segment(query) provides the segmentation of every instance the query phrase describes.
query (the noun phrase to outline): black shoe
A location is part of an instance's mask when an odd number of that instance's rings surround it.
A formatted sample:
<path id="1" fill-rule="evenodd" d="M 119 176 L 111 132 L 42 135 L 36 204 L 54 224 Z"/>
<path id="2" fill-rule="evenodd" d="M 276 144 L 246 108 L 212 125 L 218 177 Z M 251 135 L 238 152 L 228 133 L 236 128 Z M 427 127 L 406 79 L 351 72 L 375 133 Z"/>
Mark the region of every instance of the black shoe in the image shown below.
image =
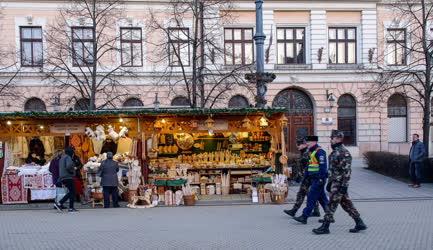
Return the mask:
<path id="1" fill-rule="evenodd" d="M 357 233 L 362 230 L 366 230 L 367 228 L 367 227 L 364 223 L 361 218 L 356 218 L 354 219 L 356 223 L 356 224 L 354 228 L 349 230 L 349 232 L 353 233 Z"/>
<path id="2" fill-rule="evenodd" d="M 307 224 L 307 217 L 306 217 L 303 215 L 302 215 L 298 217 L 294 217 L 293 219 L 303 224 Z"/>
<path id="3" fill-rule="evenodd" d="M 311 215 L 311 217 L 320 217 L 321 216 L 319 211 L 314 211 Z"/>
<path id="4" fill-rule="evenodd" d="M 326 221 L 323 219 L 319 219 L 318 221 L 319 223 L 323 223 Z M 335 223 L 335 222 L 334 218 L 331 218 L 329 222 L 330 223 Z"/>
<path id="5" fill-rule="evenodd" d="M 295 217 L 297 210 L 298 209 L 293 209 L 289 210 L 284 210 L 284 214 L 285 213 L 290 216 Z"/>
<path id="6" fill-rule="evenodd" d="M 74 208 L 71 208 L 69 209 L 68 210 L 69 213 L 74 213 L 78 212 L 78 210 Z"/>
<path id="7" fill-rule="evenodd" d="M 328 222 L 324 222 L 319 228 L 311 230 L 314 232 L 314 233 L 319 235 L 324 234 L 328 234 L 330 233 L 329 228 L 330 223 Z"/>
<path id="8" fill-rule="evenodd" d="M 121 206 L 119 205 L 113 205 L 113 208 L 119 208 Z"/>

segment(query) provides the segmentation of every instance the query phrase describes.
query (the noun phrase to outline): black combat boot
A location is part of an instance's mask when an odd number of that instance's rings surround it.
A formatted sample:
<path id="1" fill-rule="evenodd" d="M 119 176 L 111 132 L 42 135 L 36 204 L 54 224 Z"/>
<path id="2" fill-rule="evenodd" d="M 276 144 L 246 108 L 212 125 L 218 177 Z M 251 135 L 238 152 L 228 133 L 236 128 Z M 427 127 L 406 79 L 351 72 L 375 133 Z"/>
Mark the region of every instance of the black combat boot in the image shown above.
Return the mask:
<path id="1" fill-rule="evenodd" d="M 335 222 L 334 218 L 332 218 L 328 221 L 331 223 L 335 223 Z M 319 223 L 323 223 L 326 221 L 323 219 L 319 219 L 318 221 Z"/>
<path id="2" fill-rule="evenodd" d="M 323 222 L 323 223 L 319 228 L 311 230 L 314 232 L 314 233 L 319 235 L 322 234 L 328 234 L 330 233 L 329 228 L 330 223 L 328 222 Z"/>
<path id="3" fill-rule="evenodd" d="M 302 215 L 298 217 L 294 217 L 294 221 L 295 220 L 303 224 L 307 224 L 307 217 L 306 217 L 303 215 Z"/>
<path id="4" fill-rule="evenodd" d="M 298 209 L 293 208 L 289 210 L 284 210 L 284 214 L 285 213 L 290 216 L 293 217 L 295 217 L 297 210 Z"/>
<path id="5" fill-rule="evenodd" d="M 362 230 L 366 230 L 367 228 L 367 227 L 364 223 L 360 217 L 356 218 L 354 218 L 356 224 L 354 228 L 349 230 L 349 232 L 353 233 L 357 233 Z"/>

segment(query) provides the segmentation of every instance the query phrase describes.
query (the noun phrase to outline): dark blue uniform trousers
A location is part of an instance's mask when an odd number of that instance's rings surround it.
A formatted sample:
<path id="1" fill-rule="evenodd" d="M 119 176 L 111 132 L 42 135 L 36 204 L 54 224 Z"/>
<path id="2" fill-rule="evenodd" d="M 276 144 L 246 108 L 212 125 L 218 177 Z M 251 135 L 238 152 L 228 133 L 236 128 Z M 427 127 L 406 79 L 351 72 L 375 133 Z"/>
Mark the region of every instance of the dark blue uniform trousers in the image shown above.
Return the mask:
<path id="1" fill-rule="evenodd" d="M 308 218 L 311 214 L 317 202 L 318 201 L 324 210 L 325 211 L 326 211 L 329 201 L 326 195 L 324 185 L 325 187 L 325 181 L 321 184 L 319 178 L 315 178 L 313 179 L 312 180 L 312 184 L 309 192 L 307 196 L 308 197 L 307 201 L 307 205 L 304 209 L 303 212 L 303 216 Z"/>

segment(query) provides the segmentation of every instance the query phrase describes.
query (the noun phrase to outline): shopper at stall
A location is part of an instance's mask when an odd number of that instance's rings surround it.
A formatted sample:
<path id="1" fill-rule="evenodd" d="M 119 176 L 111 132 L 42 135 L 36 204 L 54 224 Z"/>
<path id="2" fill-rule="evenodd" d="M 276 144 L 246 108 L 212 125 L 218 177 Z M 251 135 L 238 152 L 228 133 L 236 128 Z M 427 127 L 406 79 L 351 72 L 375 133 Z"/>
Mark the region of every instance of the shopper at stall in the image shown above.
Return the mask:
<path id="1" fill-rule="evenodd" d="M 325 212 L 327 211 L 328 199 L 325 192 L 324 188 L 326 181 L 328 173 L 327 172 L 327 164 L 326 153 L 318 144 L 318 136 L 307 136 L 306 139 L 308 145 L 309 157 L 309 161 L 306 173 L 306 177 L 311 178 L 311 187 L 309 193 L 308 192 L 307 207 L 303 211 L 302 215 L 298 217 L 294 217 L 295 220 L 304 224 L 307 224 L 308 217 L 310 217 L 315 205 L 318 200 Z"/>
<path id="2" fill-rule="evenodd" d="M 107 152 L 107 159 L 102 162 L 99 170 L 98 174 L 101 178 L 101 185 L 103 188 L 104 208 L 110 208 L 110 196 L 112 197 L 113 203 L 113 207 L 119 207 L 118 200 L 118 177 L 117 173 L 119 170 L 119 166 L 117 162 L 113 160 L 113 152 Z"/>
<path id="3" fill-rule="evenodd" d="M 61 199 L 59 203 L 55 203 L 54 206 L 60 211 L 62 211 L 64 203 L 69 199 L 69 207 L 68 212 L 78 212 L 74 207 L 75 193 L 75 189 L 73 179 L 75 175 L 75 167 L 74 163 L 72 159 L 74 152 L 73 148 L 67 147 L 65 150 L 65 152 L 60 159 L 59 164 L 59 178 L 63 185 L 65 185 L 69 192 Z"/>
<path id="4" fill-rule="evenodd" d="M 297 214 L 296 213 L 301 206 L 310 188 L 311 184 L 311 178 L 308 177 L 306 172 L 308 168 L 309 156 L 308 145 L 304 138 L 302 138 L 297 140 L 297 147 L 300 154 L 298 161 L 299 166 L 298 167 L 299 171 L 302 171 L 302 179 L 300 187 L 296 197 L 296 201 L 292 209 L 288 210 L 284 210 L 285 213 L 293 217 Z M 320 214 L 318 206 L 318 202 L 316 202 L 314 210 L 311 216 L 316 217 L 320 217 Z"/>
<path id="5" fill-rule="evenodd" d="M 328 183 L 326 186 L 327 191 L 330 192 L 330 199 L 329 208 L 324 217 L 322 226 L 312 231 L 317 234 L 329 234 L 329 229 L 330 223 L 334 220 L 333 216 L 339 204 L 354 220 L 356 224 L 354 228 L 349 230 L 352 233 L 356 233 L 362 230 L 366 230 L 367 227 L 362 220 L 359 213 L 350 199 L 348 193 L 348 187 L 351 174 L 351 168 L 352 158 L 350 153 L 343 145 L 343 140 L 344 136 L 343 132 L 337 130 L 333 130 L 331 136 L 332 152 L 329 157 L 329 172 L 330 174 Z"/>

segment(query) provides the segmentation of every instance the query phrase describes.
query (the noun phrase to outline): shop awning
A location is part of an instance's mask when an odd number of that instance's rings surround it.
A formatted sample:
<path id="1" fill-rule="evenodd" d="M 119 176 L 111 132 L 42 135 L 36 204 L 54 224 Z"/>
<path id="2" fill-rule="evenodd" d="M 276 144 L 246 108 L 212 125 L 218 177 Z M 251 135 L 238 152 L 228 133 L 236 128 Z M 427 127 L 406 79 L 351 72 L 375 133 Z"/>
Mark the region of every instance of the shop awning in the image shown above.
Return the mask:
<path id="1" fill-rule="evenodd" d="M 193 116 L 216 115 L 244 115 L 263 114 L 269 116 L 276 114 L 286 112 L 285 108 L 271 108 L 259 109 L 255 108 L 233 109 L 202 109 L 180 108 L 149 109 L 143 108 L 145 109 L 123 109 L 107 110 L 85 111 L 50 112 L 0 112 L 0 120 L 41 119 L 69 119 L 86 118 L 109 117 L 122 117 L 126 118 L 131 117 L 162 116 L 166 115 L 173 116 Z"/>

